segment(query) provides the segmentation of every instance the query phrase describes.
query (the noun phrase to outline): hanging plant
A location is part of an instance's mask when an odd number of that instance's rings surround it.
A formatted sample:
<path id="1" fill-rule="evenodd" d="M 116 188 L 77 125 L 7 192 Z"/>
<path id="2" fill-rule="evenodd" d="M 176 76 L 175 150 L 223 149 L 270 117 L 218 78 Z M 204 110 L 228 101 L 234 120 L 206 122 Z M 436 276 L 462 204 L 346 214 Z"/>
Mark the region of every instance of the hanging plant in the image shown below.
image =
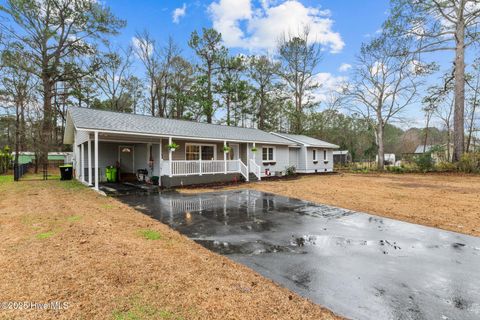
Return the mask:
<path id="1" fill-rule="evenodd" d="M 179 147 L 179 145 L 173 142 L 172 143 L 168 145 L 168 149 L 172 151 L 176 151 Z"/>
<path id="2" fill-rule="evenodd" d="M 252 153 L 253 152 L 257 152 L 257 148 L 256 147 L 252 147 L 254 148 L 251 148 Z"/>
<path id="3" fill-rule="evenodd" d="M 229 146 L 225 146 L 224 145 L 223 150 L 225 153 L 229 153 L 230 152 L 232 148 Z"/>

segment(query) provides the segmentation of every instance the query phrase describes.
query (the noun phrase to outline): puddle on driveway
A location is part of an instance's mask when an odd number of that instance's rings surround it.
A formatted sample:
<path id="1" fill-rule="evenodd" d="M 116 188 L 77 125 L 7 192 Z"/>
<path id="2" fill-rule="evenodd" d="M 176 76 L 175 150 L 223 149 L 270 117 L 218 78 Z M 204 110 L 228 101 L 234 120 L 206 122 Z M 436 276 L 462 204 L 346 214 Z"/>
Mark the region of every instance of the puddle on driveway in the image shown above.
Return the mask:
<path id="1" fill-rule="evenodd" d="M 196 194 L 167 194 L 144 196 L 127 196 L 119 199 L 165 223 L 209 249 L 250 267 L 261 274 L 322 305 L 345 317 L 357 319 L 480 319 L 480 239 L 468 236 L 337 208 L 250 190 Z"/>

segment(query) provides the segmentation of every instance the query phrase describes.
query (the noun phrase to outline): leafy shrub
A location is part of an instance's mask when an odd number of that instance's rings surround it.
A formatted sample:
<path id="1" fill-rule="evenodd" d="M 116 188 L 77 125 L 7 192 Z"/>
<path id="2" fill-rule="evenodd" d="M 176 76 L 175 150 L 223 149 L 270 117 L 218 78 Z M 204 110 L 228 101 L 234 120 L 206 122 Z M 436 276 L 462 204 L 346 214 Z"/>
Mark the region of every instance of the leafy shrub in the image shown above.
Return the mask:
<path id="1" fill-rule="evenodd" d="M 457 166 L 451 162 L 443 161 L 436 164 L 435 167 L 436 170 L 442 172 L 453 172 L 457 170 Z"/>
<path id="2" fill-rule="evenodd" d="M 459 171 L 466 173 L 475 173 L 480 172 L 480 152 L 473 152 L 471 153 L 467 153 L 463 154 L 459 162 L 458 163 L 458 167 Z"/>
<path id="3" fill-rule="evenodd" d="M 387 166 L 386 168 L 388 172 L 390 172 L 400 174 L 405 173 L 406 171 L 403 167 L 399 166 Z"/>
<path id="4" fill-rule="evenodd" d="M 285 171 L 285 175 L 287 176 L 291 176 L 296 175 L 296 167 L 294 166 L 288 166 L 290 167 L 286 167 Z"/>
<path id="5" fill-rule="evenodd" d="M 416 165 L 420 171 L 425 172 L 431 171 L 434 167 L 434 162 L 432 157 L 430 153 L 424 153 L 424 154 L 417 156 L 414 159 L 414 161 Z"/>
<path id="6" fill-rule="evenodd" d="M 8 146 L 6 146 L 2 149 L 0 149 L 0 174 L 5 173 L 7 172 L 11 165 L 14 157 L 13 156 L 11 150 Z"/>

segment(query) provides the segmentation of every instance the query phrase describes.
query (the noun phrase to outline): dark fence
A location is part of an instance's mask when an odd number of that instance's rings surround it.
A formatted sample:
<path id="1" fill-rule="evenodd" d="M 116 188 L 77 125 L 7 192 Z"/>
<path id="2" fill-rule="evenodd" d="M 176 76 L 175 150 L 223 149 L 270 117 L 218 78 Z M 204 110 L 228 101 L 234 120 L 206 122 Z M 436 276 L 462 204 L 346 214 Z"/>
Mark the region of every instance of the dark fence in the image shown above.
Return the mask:
<path id="1" fill-rule="evenodd" d="M 28 172 L 29 164 L 20 164 L 18 165 L 14 165 L 14 179 L 15 181 L 19 181 L 19 180 L 24 174 Z"/>

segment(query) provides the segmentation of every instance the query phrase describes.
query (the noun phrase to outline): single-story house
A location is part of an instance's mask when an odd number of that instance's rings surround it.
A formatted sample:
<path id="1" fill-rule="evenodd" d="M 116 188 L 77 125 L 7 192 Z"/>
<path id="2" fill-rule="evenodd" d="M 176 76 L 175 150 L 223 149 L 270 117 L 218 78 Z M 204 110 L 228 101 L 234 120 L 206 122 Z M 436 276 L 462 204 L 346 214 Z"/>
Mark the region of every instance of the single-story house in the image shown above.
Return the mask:
<path id="1" fill-rule="evenodd" d="M 453 144 L 450 144 L 447 148 L 447 144 L 437 145 L 425 145 L 421 144 L 423 145 L 418 145 L 414 152 L 415 156 L 421 155 L 425 153 L 430 153 L 433 160 L 436 163 L 444 161 L 448 161 L 450 160 L 453 154 Z"/>
<path id="2" fill-rule="evenodd" d="M 305 136 L 266 132 L 258 129 L 237 127 L 147 116 L 84 108 L 70 107 L 67 114 L 64 143 L 73 145 L 75 177 L 83 182 L 93 185 L 98 189 L 99 182 L 105 181 L 105 169 L 109 166 L 115 166 L 120 169 L 122 179 L 134 179 L 139 169 L 147 174 L 147 179 L 155 176 L 159 177 L 159 184 L 167 187 L 183 185 L 237 180 L 242 178 L 248 181 L 275 175 L 284 175 L 287 168 L 293 166 L 301 173 L 333 172 L 333 152 L 338 146 Z"/>

